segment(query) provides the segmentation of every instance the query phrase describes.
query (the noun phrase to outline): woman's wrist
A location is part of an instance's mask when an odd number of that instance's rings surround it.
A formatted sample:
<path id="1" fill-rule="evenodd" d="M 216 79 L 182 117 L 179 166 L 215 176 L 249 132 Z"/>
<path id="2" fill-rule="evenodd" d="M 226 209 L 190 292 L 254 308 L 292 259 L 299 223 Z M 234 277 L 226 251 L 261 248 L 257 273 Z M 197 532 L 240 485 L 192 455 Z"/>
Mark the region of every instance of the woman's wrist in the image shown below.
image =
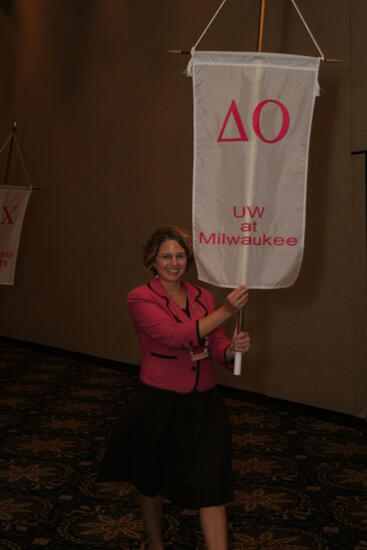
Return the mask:
<path id="1" fill-rule="evenodd" d="M 236 310 L 228 308 L 224 303 L 223 305 L 218 308 L 217 311 L 219 311 L 223 319 L 223 323 L 224 323 L 229 320 L 238 313 Z"/>
<path id="2" fill-rule="evenodd" d="M 234 358 L 234 352 L 232 346 L 232 344 L 228 345 L 225 352 L 226 360 L 229 363 L 233 362 Z"/>

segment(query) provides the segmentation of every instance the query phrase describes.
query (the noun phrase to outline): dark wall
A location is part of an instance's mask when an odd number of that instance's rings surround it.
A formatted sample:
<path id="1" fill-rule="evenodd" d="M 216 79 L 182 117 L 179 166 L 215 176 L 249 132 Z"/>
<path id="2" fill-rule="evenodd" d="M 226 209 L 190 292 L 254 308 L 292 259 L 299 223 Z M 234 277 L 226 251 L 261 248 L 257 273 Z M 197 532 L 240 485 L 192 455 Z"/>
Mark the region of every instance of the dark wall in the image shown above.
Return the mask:
<path id="1" fill-rule="evenodd" d="M 3 0 L 0 4 L 0 57 L 3 77 L 0 92 L 0 141 L 7 138 L 14 119 L 18 124 L 18 138 L 33 184 L 44 189 L 32 195 L 24 226 L 15 287 L 0 287 L 0 334 L 7 336 L 138 364 L 138 348 L 125 304 L 126 293 L 149 276 L 141 262 L 141 244 L 155 227 L 168 222 L 191 226 L 192 136 L 192 82 L 181 74 L 189 58 L 166 53 L 166 49 L 191 48 L 219 4 L 216 0 L 154 0 Z M 313 127 L 309 172 L 306 250 L 300 278 L 290 290 L 252 291 L 246 319 L 254 344 L 240 381 L 218 370 L 219 381 L 261 393 L 363 416 L 366 412 L 366 288 L 364 164 L 350 154 L 353 148 L 366 148 L 366 71 L 361 59 L 366 49 L 363 24 L 367 14 L 367 4 L 362 0 L 312 0 L 297 2 L 327 56 L 340 58 L 341 64 L 323 64 L 320 71 L 321 96 L 317 100 Z M 230 0 L 200 45 L 200 49 L 256 50 L 259 1 Z M 317 51 L 289 0 L 267 3 L 263 50 L 316 55 Z M 13 162 L 9 183 L 25 183 L 19 162 Z M 0 168 L 3 174 L 7 153 L 0 156 Z M 224 291 L 215 289 L 216 300 L 223 300 Z"/>

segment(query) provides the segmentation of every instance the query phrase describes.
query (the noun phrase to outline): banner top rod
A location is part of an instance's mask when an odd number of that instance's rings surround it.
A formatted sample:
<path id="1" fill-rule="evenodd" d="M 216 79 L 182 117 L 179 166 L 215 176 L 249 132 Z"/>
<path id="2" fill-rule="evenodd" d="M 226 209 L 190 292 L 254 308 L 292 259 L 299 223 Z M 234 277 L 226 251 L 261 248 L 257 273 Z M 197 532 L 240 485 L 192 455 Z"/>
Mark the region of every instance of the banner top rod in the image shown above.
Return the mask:
<path id="1" fill-rule="evenodd" d="M 325 57 L 323 52 L 315 38 L 310 28 L 302 14 L 295 0 L 291 0 L 291 2 L 307 31 L 319 53 L 321 58 L 321 62 L 330 63 L 336 63 L 341 61 L 338 59 Z M 194 45 L 190 50 L 167 50 L 168 53 L 181 54 L 186 54 L 188 55 L 195 51 L 198 45 L 213 23 L 215 19 L 224 6 L 227 0 L 222 0 L 219 6 L 207 25 Z M 264 24 L 265 6 L 266 0 L 260 0 L 260 8 L 258 32 L 258 37 L 257 52 L 262 52 L 262 48 Z"/>
<path id="2" fill-rule="evenodd" d="M 182 49 L 168 49 L 167 48 L 166 53 L 172 54 L 183 55 L 191 55 L 192 52 L 190 50 Z M 327 57 L 320 60 L 321 63 L 340 63 L 341 61 L 340 59 L 334 58 L 329 58 Z M 263 52 L 258 52 L 261 53 Z"/>

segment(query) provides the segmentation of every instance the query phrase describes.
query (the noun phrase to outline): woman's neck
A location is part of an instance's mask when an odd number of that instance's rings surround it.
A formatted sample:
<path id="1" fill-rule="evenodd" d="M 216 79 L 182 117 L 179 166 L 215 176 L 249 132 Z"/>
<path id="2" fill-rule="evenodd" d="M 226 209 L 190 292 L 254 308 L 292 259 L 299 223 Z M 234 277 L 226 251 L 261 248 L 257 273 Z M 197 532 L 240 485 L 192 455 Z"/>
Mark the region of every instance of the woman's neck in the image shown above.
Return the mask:
<path id="1" fill-rule="evenodd" d="M 183 285 L 180 281 L 170 283 L 170 282 L 159 280 L 169 296 L 176 302 L 179 307 L 184 308 L 186 305 L 186 299 L 187 299 L 185 287 Z"/>

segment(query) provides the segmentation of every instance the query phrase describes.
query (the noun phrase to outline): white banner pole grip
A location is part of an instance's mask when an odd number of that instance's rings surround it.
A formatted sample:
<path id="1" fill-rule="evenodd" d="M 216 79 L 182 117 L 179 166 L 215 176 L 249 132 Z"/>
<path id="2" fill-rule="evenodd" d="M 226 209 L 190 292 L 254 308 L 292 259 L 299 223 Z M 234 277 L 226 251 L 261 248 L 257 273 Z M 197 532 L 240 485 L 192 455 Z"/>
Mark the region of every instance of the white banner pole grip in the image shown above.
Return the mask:
<path id="1" fill-rule="evenodd" d="M 233 372 L 234 376 L 240 376 L 241 374 L 242 357 L 242 353 L 240 352 L 235 352 L 234 364 L 234 368 Z M 237 330 L 239 331 L 243 330 L 244 320 L 244 308 L 242 308 L 239 312 L 239 316 L 237 326 Z"/>
<path id="2" fill-rule="evenodd" d="M 240 352 L 235 352 L 234 364 L 234 368 L 233 373 L 235 376 L 240 376 L 241 374 L 242 355 L 242 353 Z"/>

